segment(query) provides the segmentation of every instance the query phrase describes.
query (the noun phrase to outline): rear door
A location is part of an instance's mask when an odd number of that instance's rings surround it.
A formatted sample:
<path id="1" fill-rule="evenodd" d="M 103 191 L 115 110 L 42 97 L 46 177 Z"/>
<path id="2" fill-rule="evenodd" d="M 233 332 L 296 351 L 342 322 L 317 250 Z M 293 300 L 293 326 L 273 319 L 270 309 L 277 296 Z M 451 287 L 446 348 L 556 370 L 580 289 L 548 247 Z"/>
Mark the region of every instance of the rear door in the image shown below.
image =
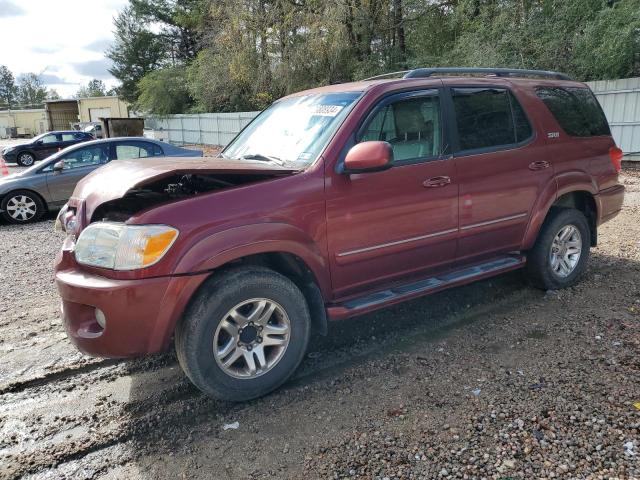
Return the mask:
<path id="1" fill-rule="evenodd" d="M 369 115 L 355 135 L 353 142 L 381 140 L 391 143 L 394 154 L 394 166 L 387 171 L 346 175 L 330 170 L 326 184 L 328 245 L 333 287 L 337 296 L 353 294 L 414 274 L 422 274 L 451 263 L 455 259 L 458 213 L 458 185 L 453 161 L 446 149 L 448 143 L 442 119 L 441 90 L 432 89 L 392 95 L 382 100 Z"/>
<path id="2" fill-rule="evenodd" d="M 108 144 L 99 144 L 79 148 L 63 156 L 59 161 L 64 161 L 64 167 L 62 171 L 53 171 L 53 165 L 48 166 L 45 170 L 47 177 L 47 184 L 52 202 L 65 202 L 72 194 L 78 181 L 91 172 L 108 162 Z"/>
<path id="3" fill-rule="evenodd" d="M 520 249 L 531 213 L 540 193 L 552 178 L 553 170 L 544 139 L 536 135 L 533 122 L 512 90 L 503 86 L 457 86 L 449 89 L 454 113 L 454 129 L 455 161 L 460 187 L 460 229 L 457 258 L 464 263 Z"/>

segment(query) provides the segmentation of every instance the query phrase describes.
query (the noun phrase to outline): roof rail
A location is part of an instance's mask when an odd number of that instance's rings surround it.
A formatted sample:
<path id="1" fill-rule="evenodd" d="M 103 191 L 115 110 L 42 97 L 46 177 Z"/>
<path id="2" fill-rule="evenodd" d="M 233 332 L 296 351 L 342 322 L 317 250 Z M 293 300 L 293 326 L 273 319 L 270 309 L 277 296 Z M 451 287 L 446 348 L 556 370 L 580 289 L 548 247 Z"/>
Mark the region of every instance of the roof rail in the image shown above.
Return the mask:
<path id="1" fill-rule="evenodd" d="M 560 80 L 572 80 L 569 76 L 563 73 L 552 71 L 519 69 L 497 68 L 437 67 L 439 68 L 419 68 L 408 71 L 404 74 L 403 78 L 419 78 L 428 77 L 436 75 L 448 75 L 452 74 L 465 75 L 475 74 L 482 75 L 504 77 L 536 77 Z"/>
<path id="2" fill-rule="evenodd" d="M 399 71 L 387 73 L 370 77 L 364 79 L 363 81 L 382 79 L 395 77 L 404 78 L 408 78 L 405 76 L 412 72 L 412 70 L 402 70 L 404 71 Z"/>

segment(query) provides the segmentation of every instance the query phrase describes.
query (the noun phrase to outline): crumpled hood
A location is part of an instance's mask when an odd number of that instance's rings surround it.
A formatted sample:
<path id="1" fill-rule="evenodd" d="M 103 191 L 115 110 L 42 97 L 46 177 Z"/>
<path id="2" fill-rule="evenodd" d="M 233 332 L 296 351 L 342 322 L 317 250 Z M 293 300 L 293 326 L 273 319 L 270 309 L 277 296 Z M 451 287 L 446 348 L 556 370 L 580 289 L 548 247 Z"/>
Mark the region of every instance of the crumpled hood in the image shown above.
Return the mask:
<path id="1" fill-rule="evenodd" d="M 283 167 L 267 162 L 247 160 L 232 160 L 208 157 L 202 158 L 190 157 L 167 157 L 132 160 L 116 160 L 92 172 L 78 183 L 69 202 L 71 206 L 78 207 L 84 202 L 84 215 L 87 221 L 98 206 L 106 202 L 124 197 L 128 191 L 170 176 L 190 174 L 242 174 L 253 175 L 258 174 L 279 176 L 292 174 L 298 170 Z"/>

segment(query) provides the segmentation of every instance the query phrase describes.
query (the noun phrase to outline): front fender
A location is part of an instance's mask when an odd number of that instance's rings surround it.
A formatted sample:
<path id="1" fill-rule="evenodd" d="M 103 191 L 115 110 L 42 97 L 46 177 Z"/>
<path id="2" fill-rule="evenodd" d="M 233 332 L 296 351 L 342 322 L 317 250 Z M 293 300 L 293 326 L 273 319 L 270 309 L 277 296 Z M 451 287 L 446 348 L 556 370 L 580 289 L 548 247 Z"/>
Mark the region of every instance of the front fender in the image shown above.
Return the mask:
<path id="1" fill-rule="evenodd" d="M 292 254 L 300 258 L 313 273 L 323 294 L 330 295 L 330 284 L 326 259 L 315 241 L 302 230 L 289 224 L 279 223 L 260 223 L 232 228 L 215 233 L 200 240 L 189 248 L 179 260 L 175 270 L 175 274 L 185 274 L 212 270 L 232 261 L 246 256 L 264 253 L 282 252 Z"/>
<path id="2" fill-rule="evenodd" d="M 538 234 L 550 209 L 556 200 L 565 194 L 577 191 L 585 191 L 595 195 L 598 193 L 597 185 L 592 177 L 587 173 L 583 171 L 570 171 L 563 172 L 553 177 L 547 184 L 541 192 L 531 214 L 529 224 L 526 231 L 521 249 L 528 250 L 532 248 L 538 236 Z"/>

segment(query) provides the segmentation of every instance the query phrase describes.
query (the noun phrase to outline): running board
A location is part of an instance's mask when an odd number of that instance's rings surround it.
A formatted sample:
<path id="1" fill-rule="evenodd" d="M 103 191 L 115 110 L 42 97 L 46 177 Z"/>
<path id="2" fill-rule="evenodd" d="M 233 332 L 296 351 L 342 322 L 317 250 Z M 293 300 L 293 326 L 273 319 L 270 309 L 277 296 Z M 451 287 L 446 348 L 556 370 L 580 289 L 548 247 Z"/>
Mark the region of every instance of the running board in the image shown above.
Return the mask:
<path id="1" fill-rule="evenodd" d="M 504 272 L 520 268 L 526 261 L 524 256 L 516 255 L 502 257 L 483 263 L 463 268 L 459 270 L 445 273 L 406 284 L 397 285 L 390 288 L 348 300 L 342 303 L 329 306 L 328 311 L 330 318 L 337 319 L 353 316 L 412 298 L 421 296 L 454 286 L 468 283 Z"/>

